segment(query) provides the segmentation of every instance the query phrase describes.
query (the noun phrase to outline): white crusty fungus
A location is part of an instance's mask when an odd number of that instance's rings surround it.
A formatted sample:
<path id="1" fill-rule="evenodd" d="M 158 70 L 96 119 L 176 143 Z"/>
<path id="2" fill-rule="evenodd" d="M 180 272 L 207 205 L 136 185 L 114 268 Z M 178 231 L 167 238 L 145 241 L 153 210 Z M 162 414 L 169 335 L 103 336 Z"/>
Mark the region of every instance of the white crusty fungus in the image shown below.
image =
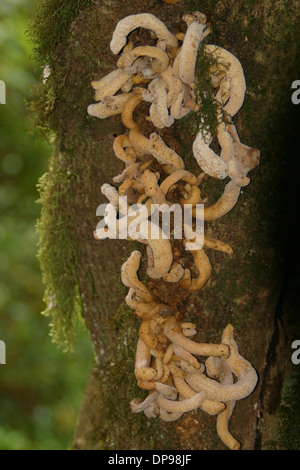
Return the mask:
<path id="1" fill-rule="evenodd" d="M 206 124 L 201 113 L 201 103 L 195 101 L 196 59 L 202 39 L 210 33 L 210 25 L 206 25 L 206 16 L 199 12 L 182 16 L 188 26 L 186 33 L 172 34 L 163 22 L 150 13 L 141 13 L 123 18 L 116 26 L 110 45 L 112 52 L 119 55 L 116 69 L 92 84 L 97 102 L 88 107 L 88 114 L 103 119 L 120 114 L 126 130 L 114 139 L 113 150 L 117 158 L 126 163 L 122 173 L 112 178 L 117 188 L 106 183 L 100 188 L 114 210 L 105 212 L 104 220 L 107 226 L 95 231 L 94 235 L 96 239 L 112 238 L 115 226 L 129 240 L 133 239 L 146 246 L 146 283 L 138 278 L 142 253 L 135 249 L 121 267 L 121 280 L 129 289 L 125 301 L 140 321 L 136 350 L 134 373 L 139 387 L 149 393 L 144 400 L 133 399 L 130 403 L 132 413 L 143 412 L 148 419 L 157 417 L 166 422 L 177 420 L 185 413 L 199 409 L 212 416 L 217 416 L 217 432 L 222 442 L 230 449 L 240 449 L 240 443 L 229 431 L 229 421 L 236 402 L 252 394 L 257 382 L 257 373 L 251 364 L 240 354 L 233 336 L 233 328 L 230 324 L 224 329 L 220 345 L 190 339 L 196 335 L 196 323 L 182 320 L 184 311 L 181 304 L 173 300 L 176 289 L 189 295 L 202 289 L 211 278 L 212 268 L 206 249 L 216 250 L 229 255 L 234 255 L 231 246 L 218 239 L 203 235 L 203 245 L 196 250 L 191 249 L 191 239 L 178 240 L 173 230 L 174 240 L 165 237 L 162 228 L 151 220 L 153 204 L 164 204 L 167 209 L 177 201 L 181 214 L 189 206 L 194 220 L 188 224 L 190 230 L 198 216 L 197 205 L 203 203 L 200 186 L 205 176 L 226 180 L 223 195 L 213 204 L 204 206 L 204 222 L 215 220 L 230 212 L 238 201 L 242 188 L 250 183 L 248 173 L 259 164 L 260 152 L 241 143 L 232 118 L 240 109 L 244 100 L 246 84 L 242 65 L 234 55 L 219 46 L 205 44 L 203 53 L 212 55 L 216 63 L 209 68 L 209 76 L 214 89 L 213 97 L 217 105 L 217 129 L 215 135 L 199 130 L 193 144 L 193 154 L 202 172 L 195 174 L 186 170 L 183 158 L 164 142 L 164 131 L 191 111 L 199 113 L 205 130 Z M 127 36 L 138 27 L 152 31 L 152 44 L 135 45 L 133 40 L 128 41 Z M 135 202 L 145 211 L 145 218 L 137 221 L 136 232 L 132 230 L 136 209 Z M 215 137 L 220 147 L 219 155 L 210 147 Z M 159 296 L 159 285 L 166 292 L 163 301 Z M 146 134 L 140 117 L 152 130 Z M 119 196 L 127 196 L 127 201 L 119 200 Z M 144 101 L 148 106 L 136 108 Z M 198 273 L 195 277 L 192 262 Z M 177 0 L 164 0 L 175 4 Z M 192 256 L 186 253 L 190 248 Z"/>
<path id="2" fill-rule="evenodd" d="M 202 170 L 207 174 L 215 178 L 221 179 L 225 179 L 228 175 L 228 164 L 211 149 L 210 146 L 212 139 L 211 135 L 207 132 L 204 136 L 202 131 L 199 131 L 193 144 L 193 154 L 199 165 Z"/>
<path id="3" fill-rule="evenodd" d="M 160 136 L 155 133 L 151 133 L 150 138 L 151 152 L 156 159 L 157 159 L 159 163 L 171 165 L 176 169 L 184 169 L 184 163 L 181 157 L 172 149 L 168 147 Z"/>
<path id="4" fill-rule="evenodd" d="M 182 82 L 189 85 L 195 81 L 195 70 L 198 48 L 203 36 L 203 33 L 205 28 L 205 24 L 198 23 L 197 21 L 194 21 L 189 24 L 182 46 L 180 54 L 179 67 L 179 77 Z"/>
<path id="5" fill-rule="evenodd" d="M 226 75 L 230 80 L 230 94 L 228 102 L 224 105 L 224 109 L 230 116 L 234 116 L 239 110 L 243 105 L 246 89 L 246 82 L 244 74 L 243 68 L 240 62 L 235 56 L 225 49 L 221 47 L 213 45 L 205 45 L 205 51 L 211 54 L 221 63 L 220 67 L 225 69 Z"/>
<path id="6" fill-rule="evenodd" d="M 140 281 L 137 275 L 138 270 L 140 265 L 141 253 L 135 249 L 131 254 L 127 261 L 122 265 L 121 271 L 121 275 L 123 284 L 134 289 L 134 290 L 140 299 L 150 303 L 153 299 L 153 297 L 146 286 Z"/>
<path id="7" fill-rule="evenodd" d="M 156 35 L 159 40 L 165 41 L 168 49 L 176 49 L 178 46 L 178 42 L 175 36 L 169 32 L 165 24 L 153 15 L 148 13 L 139 13 L 141 14 L 131 15 L 126 17 L 118 22 L 117 26 L 113 34 L 112 39 L 110 45 L 111 50 L 114 54 L 118 54 L 125 45 L 127 41 L 127 37 L 129 33 L 137 28 L 144 28 L 153 31 Z"/>

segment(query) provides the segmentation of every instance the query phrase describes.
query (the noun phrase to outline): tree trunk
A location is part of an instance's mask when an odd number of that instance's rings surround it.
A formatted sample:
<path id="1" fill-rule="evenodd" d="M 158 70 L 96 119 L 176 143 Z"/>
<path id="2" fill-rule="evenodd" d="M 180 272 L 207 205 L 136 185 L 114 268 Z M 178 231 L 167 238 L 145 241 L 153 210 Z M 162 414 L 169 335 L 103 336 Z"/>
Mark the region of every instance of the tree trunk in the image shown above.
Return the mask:
<path id="1" fill-rule="evenodd" d="M 158 419 L 131 413 L 129 403 L 134 397 L 145 397 L 147 392 L 138 389 L 134 372 L 134 360 L 140 322 L 124 302 L 128 289 L 121 285 L 120 268 L 133 249 L 144 250 L 141 244 L 117 240 L 94 240 L 93 233 L 99 220 L 96 214 L 97 206 L 107 201 L 99 189 L 104 182 L 112 183 L 112 177 L 122 172 L 124 166 L 114 155 L 112 148 L 114 136 L 123 133 L 125 129 L 119 115 L 102 120 L 87 116 L 87 107 L 94 102 L 92 83 L 116 68 L 116 58 L 108 47 L 117 21 L 128 15 L 143 12 L 150 12 L 165 22 L 171 31 L 179 31 L 183 13 L 199 10 L 206 14 L 213 28 L 208 42 L 222 46 L 238 57 L 244 68 L 248 88 L 244 105 L 234 120 L 242 142 L 261 151 L 261 164 L 250 173 L 251 183 L 244 188 L 237 204 L 231 212 L 206 226 L 207 235 L 227 242 L 234 250 L 233 257 L 211 250 L 207 250 L 213 269 L 209 282 L 199 291 L 176 301 L 187 319 L 197 324 L 197 341 L 220 342 L 223 329 L 230 322 L 234 327 L 236 340 L 242 355 L 250 361 L 258 372 L 259 382 L 253 394 L 237 403 L 230 421 L 231 432 L 242 444 L 242 449 L 267 448 L 273 438 L 272 425 L 287 370 L 291 368 L 289 352 L 291 341 L 297 338 L 296 332 L 285 329 L 292 322 L 287 315 L 282 318 L 282 305 L 288 286 L 286 279 L 294 260 L 288 256 L 292 246 L 296 175 L 295 161 L 297 152 L 296 140 L 297 108 L 291 101 L 291 83 L 298 78 L 296 58 L 299 51 L 299 7 L 298 2 L 257 0 L 252 2 L 218 1 L 187 1 L 168 4 L 161 1 L 105 1 L 78 2 L 66 21 L 66 2 L 62 2 L 62 9 L 56 13 L 56 21 L 64 30 L 60 42 L 52 42 L 50 51 L 40 46 L 40 56 L 49 63 L 51 74 L 43 88 L 40 102 L 36 103 L 43 126 L 55 132 L 55 150 L 48 172 L 40 183 L 43 208 L 39 224 L 41 236 L 40 258 L 46 286 L 47 313 L 53 315 L 53 336 L 66 342 L 74 323 L 74 311 L 83 316 L 95 350 L 95 367 L 86 390 L 74 436 L 73 449 L 225 449 L 216 432 L 216 417 L 207 415 L 200 410 L 187 413 L 178 421 L 166 423 Z M 161 133 L 184 158 L 188 171 L 196 170 L 191 147 L 196 132 L 187 128 L 184 119 Z M 208 178 L 204 183 L 202 196 L 211 204 L 221 195 L 223 186 L 220 181 Z M 37 41 L 44 41 L 35 22 L 34 33 Z M 45 11 L 43 29 L 50 19 L 49 13 Z"/>

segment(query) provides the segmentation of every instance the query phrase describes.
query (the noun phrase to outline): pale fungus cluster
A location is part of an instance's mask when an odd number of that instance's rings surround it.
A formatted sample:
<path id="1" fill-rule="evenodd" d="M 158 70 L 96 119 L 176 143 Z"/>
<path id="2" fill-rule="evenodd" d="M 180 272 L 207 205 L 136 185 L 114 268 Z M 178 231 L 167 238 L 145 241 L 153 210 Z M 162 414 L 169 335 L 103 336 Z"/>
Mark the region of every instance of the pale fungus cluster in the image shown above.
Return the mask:
<path id="1" fill-rule="evenodd" d="M 110 45 L 111 51 L 118 56 L 117 69 L 92 84 L 97 103 L 88 106 L 88 113 L 101 119 L 120 114 L 127 131 L 114 139 L 113 148 L 116 157 L 124 162 L 125 167 L 122 173 L 113 179 L 116 186 L 104 184 L 101 189 L 115 211 L 105 213 L 105 227 L 95 231 L 95 239 L 109 238 L 117 225 L 120 238 L 132 238 L 128 227 L 136 215 L 132 208 L 136 204 L 142 204 L 150 217 L 152 204 L 171 205 L 175 199 L 183 210 L 186 204 L 192 204 L 194 223 L 196 216 L 196 205 L 203 203 L 199 186 L 206 175 L 219 179 L 229 178 L 223 194 L 215 204 L 204 207 L 204 221 L 215 220 L 229 212 L 237 202 L 242 188 L 250 183 L 248 172 L 259 164 L 260 152 L 241 143 L 232 118 L 240 109 L 244 100 L 246 85 L 243 69 L 238 59 L 223 48 L 213 45 L 205 45 L 204 52 L 213 56 L 217 64 L 209 69 L 210 78 L 219 112 L 216 136 L 200 129 L 193 143 L 193 154 L 202 172 L 196 175 L 186 170 L 184 161 L 174 149 L 170 148 L 159 134 L 162 129 L 171 127 L 175 121 L 194 111 L 201 113 L 201 105 L 194 91 L 196 63 L 200 42 L 211 32 L 205 16 L 199 11 L 182 17 L 186 24 L 186 33 L 172 34 L 161 20 L 148 13 L 130 15 L 117 23 Z M 138 273 L 142 254 L 135 249 L 121 268 L 121 281 L 129 290 L 125 300 L 141 321 L 137 343 L 134 373 L 139 387 L 150 392 L 144 400 L 134 399 L 129 403 L 133 413 L 143 412 L 149 418 L 158 417 L 165 421 L 177 420 L 185 413 L 199 408 L 210 415 L 217 415 L 217 434 L 229 449 L 240 449 L 240 444 L 229 431 L 228 423 L 236 401 L 251 395 L 257 383 L 257 373 L 248 361 L 241 356 L 233 336 L 233 327 L 229 323 L 224 330 L 219 344 L 200 343 L 191 339 L 196 333 L 196 324 L 185 321 L 180 311 L 173 305 L 159 299 L 154 290 L 140 280 Z M 174 286 L 188 293 L 201 289 L 211 277 L 212 267 L 205 248 L 217 250 L 232 256 L 233 249 L 224 242 L 204 236 L 203 246 L 189 251 L 191 239 L 180 240 L 184 249 L 191 253 L 198 275 L 194 276 L 189 268 L 184 267 L 182 253 L 171 239 L 163 237 L 159 226 L 157 237 L 148 236 L 153 224 L 149 219 L 140 225 L 139 236 L 134 238 L 146 246 L 148 279 Z M 128 36 L 138 28 L 148 31 L 148 36 L 152 38 L 151 45 L 136 45 Z M 137 121 L 135 110 L 143 102 L 144 120 L 152 124 L 152 131 L 146 136 Z M 219 155 L 210 147 L 215 137 L 220 149 Z M 119 196 L 127 196 L 126 203 Z M 224 112 L 228 119 L 223 121 Z"/>

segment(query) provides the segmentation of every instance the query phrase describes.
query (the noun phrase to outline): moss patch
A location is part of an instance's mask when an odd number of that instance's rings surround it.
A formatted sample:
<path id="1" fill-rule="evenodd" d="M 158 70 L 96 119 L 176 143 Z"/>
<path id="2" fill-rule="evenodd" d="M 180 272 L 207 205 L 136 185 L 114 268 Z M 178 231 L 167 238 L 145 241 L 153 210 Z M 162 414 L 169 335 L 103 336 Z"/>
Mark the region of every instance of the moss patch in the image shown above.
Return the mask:
<path id="1" fill-rule="evenodd" d="M 74 238 L 74 230 L 71 211 L 69 209 L 70 197 L 67 191 L 68 187 L 67 179 L 72 180 L 72 175 L 66 175 L 59 165 L 59 160 L 55 154 L 51 160 L 48 172 L 40 180 L 38 185 L 41 197 L 39 202 L 43 205 L 41 216 L 37 224 L 38 231 L 40 238 L 40 247 L 38 256 L 42 272 L 45 289 L 44 301 L 46 305 L 44 314 L 51 317 L 51 335 L 54 342 L 62 344 L 65 349 L 72 348 L 75 331 L 75 325 L 82 313 L 82 302 L 76 272 L 80 251 L 80 246 Z"/>
<path id="2" fill-rule="evenodd" d="M 65 41 L 69 32 L 69 27 L 72 21 L 82 9 L 93 4 L 92 0 L 72 0 L 71 2 L 67 0 L 35 0 L 35 14 L 31 22 L 28 34 L 33 43 L 34 49 L 34 56 L 38 63 L 48 64 L 52 63 L 56 50 L 57 46 Z"/>

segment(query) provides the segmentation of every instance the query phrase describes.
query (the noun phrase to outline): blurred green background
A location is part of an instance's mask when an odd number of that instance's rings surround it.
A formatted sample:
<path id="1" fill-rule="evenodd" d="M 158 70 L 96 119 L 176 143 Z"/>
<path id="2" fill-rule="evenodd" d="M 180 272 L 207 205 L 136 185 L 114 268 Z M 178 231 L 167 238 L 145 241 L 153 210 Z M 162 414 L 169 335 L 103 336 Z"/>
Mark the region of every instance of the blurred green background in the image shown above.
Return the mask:
<path id="1" fill-rule="evenodd" d="M 65 449 L 70 446 L 77 415 L 87 381 L 92 368 L 93 355 L 88 333 L 82 328 L 78 335 L 74 353 L 63 353 L 49 338 L 49 319 L 40 315 L 44 308 L 42 299 L 44 289 L 42 285 L 39 265 L 36 257 L 38 240 L 35 227 L 42 206 L 36 203 L 38 195 L 36 187 L 39 178 L 47 169 L 47 161 L 51 151 L 50 147 L 35 135 L 28 134 L 32 125 L 24 101 L 30 98 L 30 88 L 41 78 L 42 70 L 36 70 L 31 55 L 31 47 L 25 33 L 34 8 L 34 0 L 0 0 L 0 79 L 6 83 L 6 105 L 0 105 L 0 340 L 5 341 L 7 354 L 6 365 L 0 365 L 0 449 Z"/>

